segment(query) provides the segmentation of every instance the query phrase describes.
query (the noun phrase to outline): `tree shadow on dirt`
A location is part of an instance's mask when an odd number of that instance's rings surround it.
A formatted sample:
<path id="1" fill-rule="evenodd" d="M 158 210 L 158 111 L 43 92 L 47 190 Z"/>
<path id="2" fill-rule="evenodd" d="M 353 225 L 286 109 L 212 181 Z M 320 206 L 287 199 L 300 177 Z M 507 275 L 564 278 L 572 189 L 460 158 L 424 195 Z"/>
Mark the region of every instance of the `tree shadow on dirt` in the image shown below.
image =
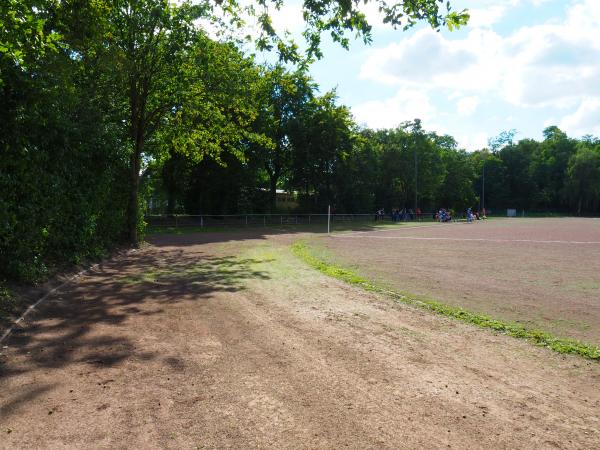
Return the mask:
<path id="1" fill-rule="evenodd" d="M 225 226 L 202 229 L 198 227 L 152 227 L 145 239 L 150 243 L 158 247 L 177 246 L 187 246 L 211 243 L 220 243 L 251 240 L 260 240 L 267 239 L 272 236 L 287 235 L 299 235 L 306 234 L 327 235 L 327 222 L 311 225 L 285 225 L 280 227 L 272 226 Z M 331 228 L 331 232 L 366 232 L 381 229 L 381 223 L 373 221 L 374 222 L 354 223 L 350 222 L 336 224 Z M 401 222 L 396 224 L 386 223 L 386 227 L 396 227 L 400 229 L 405 226 L 410 226 L 414 222 Z"/>
<path id="2" fill-rule="evenodd" d="M 154 316 L 162 314 L 172 305 L 182 302 L 205 302 L 218 292 L 236 292 L 242 290 L 248 280 L 269 278 L 260 266 L 273 261 L 269 259 L 238 258 L 230 256 L 216 256 L 180 251 L 139 251 L 105 263 L 89 275 L 53 294 L 29 319 L 29 323 L 14 333 L 5 344 L 11 349 L 0 360 L 0 395 L 0 409 L 5 416 L 26 402 L 30 402 L 45 391 L 14 392 L 9 397 L 2 384 L 12 377 L 32 371 L 63 368 L 72 365 L 93 368 L 117 366 L 127 360 L 158 360 L 175 371 L 180 367 L 175 357 L 155 352 L 142 352 L 136 348 L 136 343 L 127 336 L 128 319 L 139 316 Z M 151 321 L 156 327 L 157 321 Z"/>

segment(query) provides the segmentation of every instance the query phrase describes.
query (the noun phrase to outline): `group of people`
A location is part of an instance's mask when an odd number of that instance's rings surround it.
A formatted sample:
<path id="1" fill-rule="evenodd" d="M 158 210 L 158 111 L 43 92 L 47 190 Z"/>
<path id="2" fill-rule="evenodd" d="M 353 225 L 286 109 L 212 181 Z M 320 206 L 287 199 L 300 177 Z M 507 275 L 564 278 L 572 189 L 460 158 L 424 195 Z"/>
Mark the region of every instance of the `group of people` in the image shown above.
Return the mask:
<path id="1" fill-rule="evenodd" d="M 393 209 L 389 215 L 392 221 L 392 222 L 396 222 L 414 220 L 420 220 L 422 215 L 420 208 L 418 208 L 415 210 L 408 208 L 404 208 L 402 209 Z M 386 216 L 385 210 L 382 208 L 376 212 L 375 217 L 375 221 L 383 221 Z"/>
<path id="2" fill-rule="evenodd" d="M 418 207 L 415 212 L 413 209 L 402 208 L 404 209 L 393 209 L 391 215 L 392 221 L 395 222 L 405 221 L 412 220 L 420 220 L 421 216 L 421 211 Z"/>
<path id="3" fill-rule="evenodd" d="M 454 212 L 451 210 L 446 210 L 445 208 L 441 208 L 435 215 L 434 218 L 436 221 L 443 222 L 450 222 L 452 221 L 454 216 Z"/>
<path id="4" fill-rule="evenodd" d="M 471 208 L 467 208 L 466 215 L 467 222 L 471 223 L 475 220 L 480 220 L 486 218 L 485 212 L 485 208 L 481 213 L 480 211 L 476 211 L 474 212 Z"/>
<path id="5" fill-rule="evenodd" d="M 420 220 L 422 216 L 422 212 L 418 207 L 415 211 L 409 208 L 405 208 L 401 209 L 393 209 L 389 215 L 393 223 L 396 222 L 414 220 Z M 440 208 L 438 211 L 433 214 L 433 220 L 440 222 L 452 222 L 455 216 L 455 212 L 451 209 Z M 466 219 L 469 223 L 475 220 L 480 220 L 485 217 L 485 210 L 482 214 L 478 211 L 473 211 L 472 208 L 467 208 L 466 213 Z M 385 219 L 386 215 L 384 208 L 378 209 L 375 214 L 375 221 L 382 221 Z"/>
<path id="6" fill-rule="evenodd" d="M 447 210 L 442 208 L 435 214 L 434 219 L 440 222 L 451 222 L 455 214 L 451 209 Z M 467 208 L 465 216 L 468 223 L 474 222 L 472 221 L 476 220 L 480 220 L 485 217 L 485 212 L 481 215 L 480 211 L 473 211 L 472 208 Z"/>

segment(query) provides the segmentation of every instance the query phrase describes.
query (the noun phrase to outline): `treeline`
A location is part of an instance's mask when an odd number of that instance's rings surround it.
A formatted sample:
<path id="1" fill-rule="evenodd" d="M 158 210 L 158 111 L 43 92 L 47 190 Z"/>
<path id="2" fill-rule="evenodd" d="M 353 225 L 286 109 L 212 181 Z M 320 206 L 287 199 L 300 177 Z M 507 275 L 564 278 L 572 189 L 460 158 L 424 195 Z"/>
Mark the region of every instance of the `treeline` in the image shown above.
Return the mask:
<path id="1" fill-rule="evenodd" d="M 533 212 L 549 212 L 579 215 L 600 215 L 600 139 L 589 136 L 575 140 L 554 126 L 544 129 L 544 140 L 525 139 L 514 142 L 515 131 L 505 132 L 490 141 L 489 148 L 469 153 L 460 148 L 453 137 L 424 131 L 418 119 L 388 130 L 362 129 L 355 124 L 347 108 L 336 105 L 333 92 L 318 98 L 315 90 L 294 106 L 295 112 L 284 127 L 276 129 L 281 145 L 270 148 L 240 147 L 237 156 L 227 152 L 220 153 L 220 160 L 208 157 L 197 163 L 180 155 L 173 155 L 160 169 L 148 171 L 148 184 L 152 186 L 153 213 L 208 214 L 263 213 L 278 212 L 274 189 L 282 189 L 297 196 L 297 205 L 293 211 L 322 213 L 330 204 L 337 213 L 369 213 L 381 208 L 387 210 L 409 208 L 432 212 L 442 207 L 464 212 L 467 208 L 503 211 L 508 208 Z"/>
<path id="2" fill-rule="evenodd" d="M 570 138 L 555 125 L 544 129 L 542 142 L 527 138 L 514 143 L 514 132 L 505 132 L 491 142 L 491 149 L 473 153 L 472 158 L 479 161 L 477 165 L 482 166 L 485 160 L 485 181 L 486 203 L 493 207 L 545 211 L 557 211 L 579 215 L 600 215 L 600 139 L 590 136 L 579 139 Z M 482 180 L 478 178 L 474 184 L 476 191 L 481 192 Z"/>
<path id="3" fill-rule="evenodd" d="M 214 42 L 197 25 L 198 19 L 219 22 L 210 3 L 172 5 L 166 0 L 118 0 L 89 2 L 38 0 L 7 0 L 0 8 L 0 278 L 30 281 L 44 276 L 50 267 L 75 263 L 87 256 L 99 255 L 118 242 L 136 244 L 144 228 L 144 209 L 151 203 L 159 212 L 199 214 L 270 212 L 277 209 L 277 189 L 295 193 L 298 200 L 297 211 L 323 212 L 330 203 L 337 212 L 361 213 L 383 208 L 418 207 L 424 211 L 444 206 L 458 211 L 479 205 L 485 164 L 486 206 L 493 208 L 560 209 L 582 214 L 598 214 L 600 191 L 600 146 L 596 139 L 572 140 L 555 128 L 549 128 L 542 142 L 527 140 L 515 143 L 506 134 L 487 150 L 471 153 L 461 150 L 453 138 L 425 131 L 418 120 L 402 124 L 397 129 L 376 131 L 358 128 L 348 108 L 338 104 L 335 92 L 321 92 L 304 69 L 259 65 L 234 42 Z M 440 16 L 437 3 L 414 1 L 402 5 L 407 12 L 417 9 L 432 26 L 464 23 L 465 15 Z M 333 11 L 326 30 L 340 31 L 358 24 L 368 33 L 366 23 L 349 21 L 334 12 L 344 4 L 328 1 Z M 258 42 L 266 49 L 274 42 L 283 59 L 293 59 L 294 48 L 266 38 Z M 318 33 L 325 22 L 314 21 L 311 50 L 318 54 Z M 307 4 L 315 18 L 327 13 L 318 5 Z M 263 20 L 269 38 L 269 21 Z"/>

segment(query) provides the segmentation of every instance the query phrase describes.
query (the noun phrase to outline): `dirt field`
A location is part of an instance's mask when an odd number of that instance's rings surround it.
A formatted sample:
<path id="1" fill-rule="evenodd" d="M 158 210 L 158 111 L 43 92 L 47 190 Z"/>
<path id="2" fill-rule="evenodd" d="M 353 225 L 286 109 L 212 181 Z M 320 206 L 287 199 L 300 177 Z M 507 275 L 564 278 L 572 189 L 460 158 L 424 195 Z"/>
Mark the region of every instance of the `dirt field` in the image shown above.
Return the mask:
<path id="1" fill-rule="evenodd" d="M 600 364 L 575 357 L 563 356 L 521 341 L 448 320 L 377 296 L 326 277 L 303 265 L 288 250 L 295 235 L 262 236 L 256 233 L 206 234 L 155 237 L 146 248 L 111 261 L 49 299 L 24 330 L 10 338 L 0 350 L 0 448 L 104 448 L 108 449 L 283 448 L 598 448 L 600 444 Z"/>
<path id="2" fill-rule="evenodd" d="M 312 242 L 328 250 L 326 256 L 339 264 L 354 268 L 363 275 L 396 290 L 466 308 L 472 311 L 550 331 L 562 337 L 572 337 L 600 345 L 600 219 L 558 219 L 501 219 L 471 224 L 441 224 L 418 227 L 400 226 L 394 230 L 336 234 L 334 238 L 312 239 Z"/>

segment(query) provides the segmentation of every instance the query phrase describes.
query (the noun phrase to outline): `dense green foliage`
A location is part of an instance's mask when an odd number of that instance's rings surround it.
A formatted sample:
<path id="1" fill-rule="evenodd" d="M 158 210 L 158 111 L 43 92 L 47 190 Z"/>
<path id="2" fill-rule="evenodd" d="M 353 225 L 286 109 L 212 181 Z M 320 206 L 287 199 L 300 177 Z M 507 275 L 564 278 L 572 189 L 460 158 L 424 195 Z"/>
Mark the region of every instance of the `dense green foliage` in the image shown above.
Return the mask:
<path id="1" fill-rule="evenodd" d="M 538 211 L 561 211 L 565 213 L 595 215 L 600 214 L 600 167 L 599 163 L 600 147 L 600 139 L 587 136 L 579 140 L 568 137 L 563 131 L 553 126 L 544 130 L 544 139 L 540 141 L 525 139 L 515 143 L 512 139 L 513 132 L 502 134 L 498 140 L 491 143 L 491 150 L 476 151 L 472 156 L 479 176 L 475 184 L 477 192 L 480 192 L 482 174 L 485 163 L 485 205 L 494 208 L 513 208 Z"/>
<path id="2" fill-rule="evenodd" d="M 303 74 L 259 67 L 233 43 L 210 40 L 198 24 L 211 23 L 230 37 L 248 14 L 258 17 L 262 34 L 254 42 L 259 49 L 274 48 L 283 60 L 305 66 L 315 57 L 320 57 L 320 34 L 326 32 L 346 47 L 349 32 L 370 41 L 370 27 L 356 2 L 304 1 L 306 52 L 272 28 L 268 10 L 281 7 L 282 1 L 261 0 L 251 5 L 234 0 L 177 3 L 166 0 L 5 0 L 0 4 L 0 283 L 3 279 L 34 280 L 44 276 L 49 267 L 76 262 L 85 256 L 97 255 L 118 242 L 137 244 L 139 231 L 143 229 L 144 196 L 151 188 L 168 192 L 168 210 L 174 210 L 178 200 L 189 210 L 216 210 L 222 203 L 235 210 L 256 208 L 270 198 L 252 187 L 259 185 L 265 172 L 270 174 L 272 193 L 287 178 L 292 157 L 288 134 L 292 128 L 301 131 L 299 106 L 314 93 L 311 85 L 299 90 L 302 82 L 311 81 Z M 388 6 L 384 0 L 377 0 L 388 23 L 406 28 L 421 20 L 435 28 L 460 26 L 469 18 L 466 12 L 455 12 L 442 0 L 417 0 Z"/>
<path id="3" fill-rule="evenodd" d="M 219 162 L 207 158 L 199 163 L 187 162 L 178 156 L 162 168 L 162 181 L 155 184 L 167 188 L 166 180 L 177 179 L 178 185 L 166 190 L 171 206 L 167 211 L 192 214 L 225 214 L 275 211 L 274 196 L 276 188 L 295 193 L 298 202 L 295 211 L 323 213 L 329 204 L 339 213 L 369 213 L 382 207 L 386 210 L 408 208 L 432 212 L 443 206 L 462 214 L 466 208 L 493 210 L 503 214 L 506 208 L 514 208 L 521 212 L 556 212 L 579 215 L 598 215 L 600 211 L 600 140 L 589 137 L 579 140 L 570 138 L 555 127 L 546 128 L 542 142 L 529 139 L 512 142 L 513 133 L 505 133 L 491 142 L 490 148 L 468 153 L 460 148 L 452 137 L 424 131 L 419 120 L 405 123 L 395 129 L 373 131 L 356 127 L 347 108 L 336 105 L 334 92 L 318 96 L 315 91 L 301 97 L 302 101 L 293 100 L 293 115 L 285 120 L 272 118 L 271 132 L 277 145 L 270 147 L 240 146 L 241 160 L 230 158 Z M 189 179 L 176 172 L 186 166 Z M 301 86 L 311 86 L 303 77 Z M 161 188 L 154 191 L 159 198 Z M 166 212 L 159 207 L 155 212 Z"/>
<path id="4" fill-rule="evenodd" d="M 0 89 L 0 193 L 0 272 L 6 277 L 33 281 L 46 273 L 48 265 L 77 262 L 84 255 L 97 254 L 122 237 L 124 218 L 125 178 L 127 162 L 121 137 L 107 113 L 107 99 L 97 94 L 97 85 L 94 74 L 96 67 L 74 57 L 64 45 L 53 46 L 53 52 L 41 45 L 27 53 L 23 41 L 10 53 L 0 54 L 0 70 L 2 82 Z M 59 10 L 43 26 L 58 29 L 62 27 Z M 44 9 L 37 14 L 51 16 Z M 40 41 L 48 34 L 40 31 Z"/>

